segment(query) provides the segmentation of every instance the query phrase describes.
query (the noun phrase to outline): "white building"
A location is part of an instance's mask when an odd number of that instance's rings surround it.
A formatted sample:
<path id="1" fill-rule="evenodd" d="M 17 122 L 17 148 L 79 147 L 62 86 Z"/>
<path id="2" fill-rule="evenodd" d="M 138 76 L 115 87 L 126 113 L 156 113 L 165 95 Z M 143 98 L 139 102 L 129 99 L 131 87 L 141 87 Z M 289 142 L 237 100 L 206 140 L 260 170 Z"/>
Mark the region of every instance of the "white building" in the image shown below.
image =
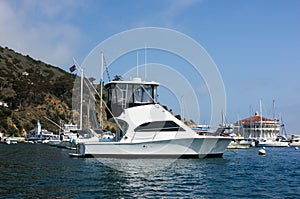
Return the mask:
<path id="1" fill-rule="evenodd" d="M 280 131 L 281 126 L 278 120 L 274 120 L 263 117 L 258 115 L 257 111 L 254 116 L 237 121 L 234 125 L 234 130 L 233 130 L 236 134 L 245 137 L 243 138 L 264 139 L 276 139 Z"/>

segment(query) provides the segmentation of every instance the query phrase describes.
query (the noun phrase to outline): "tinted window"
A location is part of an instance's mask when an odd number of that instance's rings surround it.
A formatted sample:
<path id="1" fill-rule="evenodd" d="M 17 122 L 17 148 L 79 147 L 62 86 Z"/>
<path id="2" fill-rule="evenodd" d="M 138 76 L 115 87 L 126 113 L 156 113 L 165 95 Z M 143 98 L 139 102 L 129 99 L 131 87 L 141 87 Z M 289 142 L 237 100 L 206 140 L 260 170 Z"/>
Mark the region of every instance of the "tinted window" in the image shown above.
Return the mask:
<path id="1" fill-rule="evenodd" d="M 148 122 L 143 124 L 139 126 L 134 130 L 137 132 L 141 132 L 158 131 L 184 131 L 184 129 L 182 128 L 174 122 L 172 121 L 155 121 L 153 122 Z"/>

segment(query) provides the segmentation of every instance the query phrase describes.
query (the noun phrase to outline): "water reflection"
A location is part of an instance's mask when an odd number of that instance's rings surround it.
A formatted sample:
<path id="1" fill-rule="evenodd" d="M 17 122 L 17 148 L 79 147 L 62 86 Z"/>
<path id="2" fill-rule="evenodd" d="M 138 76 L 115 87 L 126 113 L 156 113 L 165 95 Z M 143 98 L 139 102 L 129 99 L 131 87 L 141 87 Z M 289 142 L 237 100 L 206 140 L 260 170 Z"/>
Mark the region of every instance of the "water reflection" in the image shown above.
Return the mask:
<path id="1" fill-rule="evenodd" d="M 276 198 L 283 198 L 287 196 L 294 198 L 300 198 L 298 185 L 300 176 L 300 152 L 293 149 L 267 149 L 267 156 L 261 157 L 255 152 L 248 150 L 239 150 L 234 153 L 228 152 L 224 154 L 224 158 L 202 159 L 159 159 L 105 159 L 105 163 L 96 159 L 68 158 L 69 151 L 50 147 L 46 145 L 25 145 L 19 144 L 14 146 L 0 145 L 0 196 L 4 198 L 143 198 L 147 197 L 154 198 L 176 198 L 180 197 L 193 198 L 240 198 L 244 197 L 253 198 L 257 197 Z"/>

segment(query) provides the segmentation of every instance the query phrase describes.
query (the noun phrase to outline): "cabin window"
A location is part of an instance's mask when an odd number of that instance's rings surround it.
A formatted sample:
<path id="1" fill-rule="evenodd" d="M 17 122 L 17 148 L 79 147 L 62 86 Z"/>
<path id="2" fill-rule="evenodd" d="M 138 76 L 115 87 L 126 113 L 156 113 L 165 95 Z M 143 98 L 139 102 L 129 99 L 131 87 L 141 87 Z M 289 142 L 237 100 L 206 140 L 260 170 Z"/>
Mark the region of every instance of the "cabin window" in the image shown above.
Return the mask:
<path id="1" fill-rule="evenodd" d="M 135 129 L 136 132 L 141 132 L 158 131 L 185 131 L 185 130 L 173 121 L 155 121 L 153 122 L 148 122 L 141 125 L 136 128 Z"/>
<path id="2" fill-rule="evenodd" d="M 124 102 L 127 104 L 133 104 L 131 103 L 139 104 L 143 104 L 154 103 L 156 100 L 156 86 L 150 85 L 145 85 L 125 84 L 120 84 L 116 85 L 111 85 L 111 86 L 108 90 L 108 101 L 109 101 L 113 104 L 124 104 Z"/>
<path id="3" fill-rule="evenodd" d="M 152 97 L 153 93 L 153 89 L 151 85 L 145 85 L 141 86 L 135 86 L 134 91 L 134 103 L 153 103 L 153 98 L 152 100 L 153 96 Z"/>

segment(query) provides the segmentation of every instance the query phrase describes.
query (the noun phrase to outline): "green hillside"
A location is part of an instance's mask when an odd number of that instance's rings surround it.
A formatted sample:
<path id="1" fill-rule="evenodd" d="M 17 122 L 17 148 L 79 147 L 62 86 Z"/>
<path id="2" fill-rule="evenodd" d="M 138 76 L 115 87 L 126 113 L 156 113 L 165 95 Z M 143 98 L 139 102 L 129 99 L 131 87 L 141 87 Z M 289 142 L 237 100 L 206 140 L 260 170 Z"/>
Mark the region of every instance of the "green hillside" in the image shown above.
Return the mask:
<path id="1" fill-rule="evenodd" d="M 46 116 L 54 121 L 58 122 L 62 120 L 67 123 L 71 121 L 71 115 L 72 91 L 73 85 L 76 75 L 67 72 L 57 67 L 55 67 L 33 59 L 28 55 L 24 56 L 6 47 L 4 48 L 0 47 L 0 101 L 2 105 L 0 105 L 0 132 L 1 132 L 8 136 L 20 136 L 23 130 L 28 131 L 32 129 L 37 120 L 41 120 L 42 127 L 54 132 L 57 132 L 57 127 L 47 121 L 43 120 L 43 116 Z"/>
<path id="2" fill-rule="evenodd" d="M 33 129 L 37 121 L 40 120 L 42 127 L 53 132 L 58 132 L 58 127 L 43 118 L 44 116 L 58 123 L 78 123 L 79 115 L 79 108 L 80 88 L 79 81 L 74 74 L 69 73 L 57 67 L 46 64 L 41 61 L 35 60 L 28 55 L 25 56 L 6 47 L 4 48 L 0 47 L 0 131 L 7 136 L 22 136 L 24 131 L 28 132 L 29 130 Z M 103 106 L 103 128 L 115 132 L 116 125 L 106 120 L 105 106 Z M 97 119 L 100 117 L 99 97 L 95 94 L 96 100 L 94 109 Z M 90 97 L 84 94 L 84 101 L 88 102 Z M 72 93 L 75 92 L 73 106 L 72 110 Z M 190 126 L 195 126 L 193 121 L 186 123 Z M 88 113 L 83 113 L 83 117 L 89 121 L 87 117 Z M 98 91 L 101 89 L 99 85 L 94 85 Z M 84 104 L 83 110 L 87 111 L 87 104 Z M 106 91 L 104 88 L 102 97 L 105 96 Z M 87 128 L 90 124 L 85 122 Z M 89 90 L 84 88 L 85 91 Z"/>

